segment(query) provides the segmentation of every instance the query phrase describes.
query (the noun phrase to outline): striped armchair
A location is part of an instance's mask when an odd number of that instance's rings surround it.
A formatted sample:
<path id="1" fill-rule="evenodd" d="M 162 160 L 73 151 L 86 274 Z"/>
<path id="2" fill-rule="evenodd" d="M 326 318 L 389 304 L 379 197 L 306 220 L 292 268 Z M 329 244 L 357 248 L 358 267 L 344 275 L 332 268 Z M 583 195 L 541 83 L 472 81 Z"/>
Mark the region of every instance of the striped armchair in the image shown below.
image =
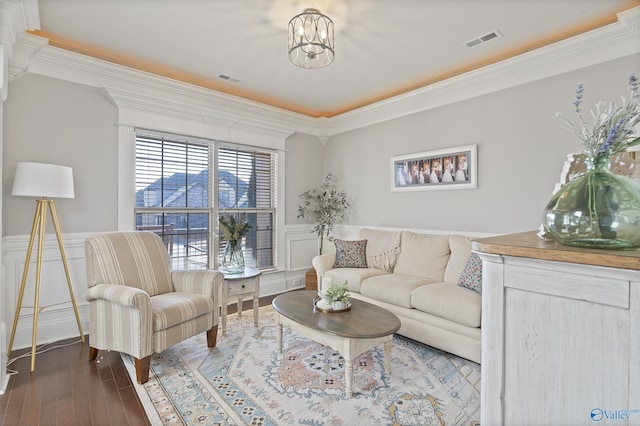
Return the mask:
<path id="1" fill-rule="evenodd" d="M 167 250 L 161 238 L 153 232 L 109 232 L 89 237 L 85 243 L 88 285 L 85 297 L 89 304 L 90 315 L 89 360 L 95 360 L 99 350 L 113 350 L 126 353 L 134 357 L 138 384 L 148 381 L 151 355 L 206 330 L 208 347 L 214 347 L 216 343 L 219 314 L 219 290 L 224 277 L 222 273 L 214 270 L 172 271 Z"/>

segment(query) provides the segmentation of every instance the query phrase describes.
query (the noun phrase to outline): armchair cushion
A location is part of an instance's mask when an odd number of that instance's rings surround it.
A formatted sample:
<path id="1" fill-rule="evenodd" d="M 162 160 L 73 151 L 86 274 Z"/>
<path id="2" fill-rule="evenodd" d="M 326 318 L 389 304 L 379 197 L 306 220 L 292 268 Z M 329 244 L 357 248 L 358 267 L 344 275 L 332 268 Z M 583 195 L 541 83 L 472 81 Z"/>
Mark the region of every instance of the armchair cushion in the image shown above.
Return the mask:
<path id="1" fill-rule="evenodd" d="M 212 297 L 195 294 L 182 293 L 176 292 L 171 292 L 155 296 L 151 299 L 153 320 L 153 332 L 163 330 L 212 312 L 215 308 L 214 302 Z"/>

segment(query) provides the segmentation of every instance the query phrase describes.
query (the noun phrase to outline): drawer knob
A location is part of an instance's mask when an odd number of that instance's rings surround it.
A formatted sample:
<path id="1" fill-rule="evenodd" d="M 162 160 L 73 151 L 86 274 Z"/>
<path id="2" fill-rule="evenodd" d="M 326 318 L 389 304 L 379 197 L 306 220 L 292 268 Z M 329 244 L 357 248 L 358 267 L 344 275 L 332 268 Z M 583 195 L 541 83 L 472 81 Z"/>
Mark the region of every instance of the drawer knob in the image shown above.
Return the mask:
<path id="1" fill-rule="evenodd" d="M 241 287 L 243 289 L 245 289 L 245 284 L 242 284 Z"/>

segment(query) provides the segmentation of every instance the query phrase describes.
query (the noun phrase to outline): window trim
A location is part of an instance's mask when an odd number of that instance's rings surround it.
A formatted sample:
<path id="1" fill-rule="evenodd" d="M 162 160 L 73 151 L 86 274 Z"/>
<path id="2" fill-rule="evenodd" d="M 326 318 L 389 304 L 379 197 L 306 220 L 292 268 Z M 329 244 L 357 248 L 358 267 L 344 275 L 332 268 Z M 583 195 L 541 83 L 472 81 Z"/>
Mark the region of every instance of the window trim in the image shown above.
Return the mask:
<path id="1" fill-rule="evenodd" d="M 244 211 L 273 212 L 273 230 L 272 245 L 273 267 L 263 269 L 263 271 L 273 271 L 285 269 L 283 264 L 285 247 L 284 240 L 284 229 L 284 203 L 280 204 L 284 199 L 284 150 L 273 149 L 262 146 L 188 136 L 136 127 L 119 125 L 119 159 L 120 171 L 124 163 L 129 173 L 118 173 L 119 178 L 118 191 L 118 230 L 136 230 L 136 213 L 140 213 L 136 203 L 136 142 L 138 136 L 160 139 L 164 138 L 177 142 L 204 144 L 209 145 L 209 170 L 211 176 L 218 176 L 219 157 L 217 153 L 220 148 L 268 153 L 275 156 L 272 163 L 274 175 L 272 183 L 273 187 L 271 192 L 272 206 L 267 209 L 254 208 L 244 209 Z M 209 180 L 209 191 L 212 208 L 187 208 L 191 212 L 201 211 L 209 213 L 209 227 L 212 236 L 219 235 L 219 226 L 216 213 L 238 210 L 236 209 L 220 209 L 217 189 L 218 180 Z M 219 245 L 215 243 L 215 236 L 210 242 L 210 250 L 209 261 L 210 267 L 219 267 L 218 263 L 220 252 Z M 167 212 L 174 210 L 178 212 L 184 212 L 185 208 L 164 208 L 156 210 Z M 125 185 L 130 197 L 122 197 Z M 125 180 L 125 176 L 130 176 L 129 181 Z M 131 206 L 125 210 L 124 206 Z"/>

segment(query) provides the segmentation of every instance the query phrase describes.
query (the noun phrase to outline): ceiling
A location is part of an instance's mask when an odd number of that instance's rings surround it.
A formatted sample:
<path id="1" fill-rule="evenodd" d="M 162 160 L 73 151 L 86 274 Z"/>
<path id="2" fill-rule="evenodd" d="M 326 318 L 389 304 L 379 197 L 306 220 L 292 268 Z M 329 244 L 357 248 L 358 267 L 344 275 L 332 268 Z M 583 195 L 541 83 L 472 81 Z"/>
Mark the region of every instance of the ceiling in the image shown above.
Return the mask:
<path id="1" fill-rule="evenodd" d="M 558 41 L 615 22 L 617 13 L 640 4 L 639 0 L 276 0 L 38 0 L 41 29 L 33 33 L 48 38 L 50 45 L 74 51 L 313 117 L 332 117 Z M 328 66 L 320 69 L 302 69 L 289 62 L 287 50 L 287 28 L 289 19 L 308 7 L 315 7 L 333 19 L 335 26 L 335 61 Z M 502 36 L 468 49 L 466 42 L 497 30 Z M 220 74 L 230 77 L 238 82 L 222 79 Z"/>

